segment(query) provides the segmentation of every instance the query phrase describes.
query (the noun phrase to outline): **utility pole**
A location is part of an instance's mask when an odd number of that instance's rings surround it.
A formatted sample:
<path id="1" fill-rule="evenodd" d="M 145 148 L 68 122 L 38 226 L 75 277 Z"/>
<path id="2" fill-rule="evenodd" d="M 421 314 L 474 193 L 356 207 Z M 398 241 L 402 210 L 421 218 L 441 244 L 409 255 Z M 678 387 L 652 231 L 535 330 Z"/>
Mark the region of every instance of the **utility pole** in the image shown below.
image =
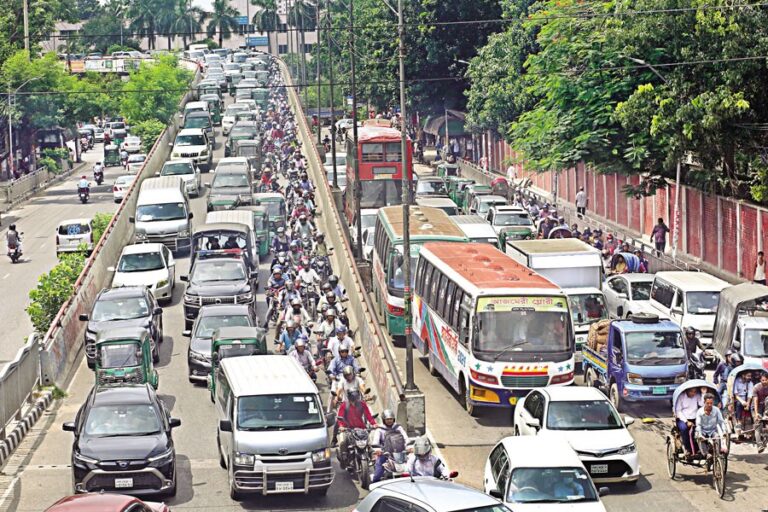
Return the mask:
<path id="1" fill-rule="evenodd" d="M 398 0 L 399 67 L 400 121 L 401 143 L 403 232 L 404 300 L 404 312 L 406 356 L 406 378 L 405 391 L 416 390 L 414 378 L 413 346 L 411 331 L 412 327 L 411 296 L 411 272 L 409 220 L 411 195 L 411 177 L 410 168 L 412 164 L 407 149 L 406 115 L 405 72 L 404 62 L 405 56 L 405 31 L 402 0 Z M 361 237 L 358 232 L 358 241 Z"/>
<path id="2" fill-rule="evenodd" d="M 352 99 L 353 147 L 355 152 L 357 152 L 358 144 L 357 110 L 356 77 L 355 35 L 354 28 L 354 0 L 349 0 L 350 30 L 350 55 L 351 61 L 350 65 L 352 93 Z M 354 178 L 355 213 L 357 233 L 356 234 L 356 254 L 358 258 L 362 258 L 363 253 L 362 248 L 362 224 L 359 220 L 361 217 L 361 185 L 359 169 L 359 159 L 356 154 L 354 160 Z"/>
<path id="3" fill-rule="evenodd" d="M 30 52 L 29 24 L 28 0 L 22 0 L 23 8 L 24 47 L 24 48 L 27 53 L 28 59 L 30 58 L 29 52 Z"/>
<path id="4" fill-rule="evenodd" d="M 317 93 L 317 142 L 318 146 L 322 143 L 321 136 L 321 71 L 320 58 L 321 46 L 320 23 L 320 1 L 316 5 L 316 45 L 315 49 L 316 61 Z"/>
<path id="5" fill-rule="evenodd" d="M 326 38 L 327 38 L 329 62 L 330 99 L 331 141 L 332 163 L 333 176 L 332 187 L 334 192 L 339 189 L 338 182 L 336 155 L 335 119 L 334 102 L 334 78 L 333 59 L 330 34 L 331 20 L 330 0 L 327 1 L 328 12 Z"/>

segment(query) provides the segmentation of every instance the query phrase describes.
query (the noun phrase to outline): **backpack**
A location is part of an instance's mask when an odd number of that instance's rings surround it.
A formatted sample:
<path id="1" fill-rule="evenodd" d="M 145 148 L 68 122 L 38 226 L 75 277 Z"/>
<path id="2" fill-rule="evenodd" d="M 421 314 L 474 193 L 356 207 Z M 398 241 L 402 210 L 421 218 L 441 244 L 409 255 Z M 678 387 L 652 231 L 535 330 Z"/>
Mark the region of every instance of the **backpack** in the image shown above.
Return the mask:
<path id="1" fill-rule="evenodd" d="M 383 447 L 383 451 L 392 454 L 404 452 L 406 445 L 405 439 L 400 431 L 394 428 L 388 430 L 384 436 Z"/>

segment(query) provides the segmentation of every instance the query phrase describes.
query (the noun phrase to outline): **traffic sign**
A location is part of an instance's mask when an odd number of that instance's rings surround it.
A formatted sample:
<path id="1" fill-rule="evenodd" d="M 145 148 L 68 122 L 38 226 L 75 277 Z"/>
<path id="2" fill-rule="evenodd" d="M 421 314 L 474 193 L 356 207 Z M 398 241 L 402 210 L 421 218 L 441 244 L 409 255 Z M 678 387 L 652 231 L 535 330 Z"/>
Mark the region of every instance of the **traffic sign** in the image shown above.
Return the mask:
<path id="1" fill-rule="evenodd" d="M 247 25 L 249 24 L 248 17 L 246 16 L 239 16 L 235 19 L 237 19 L 239 25 Z"/>
<path id="2" fill-rule="evenodd" d="M 264 46 L 268 46 L 268 36 L 247 36 L 246 39 L 246 46 L 252 47 L 257 46 L 263 47 Z"/>

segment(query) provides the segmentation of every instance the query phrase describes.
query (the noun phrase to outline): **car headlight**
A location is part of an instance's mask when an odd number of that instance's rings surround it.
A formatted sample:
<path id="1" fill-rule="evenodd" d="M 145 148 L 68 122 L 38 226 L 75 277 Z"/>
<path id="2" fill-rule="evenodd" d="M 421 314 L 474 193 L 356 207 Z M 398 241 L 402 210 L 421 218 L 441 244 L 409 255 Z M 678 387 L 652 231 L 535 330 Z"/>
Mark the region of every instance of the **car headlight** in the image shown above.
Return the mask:
<path id="1" fill-rule="evenodd" d="M 197 305 L 199 301 L 199 300 L 198 296 L 185 294 L 184 297 L 184 302 L 188 304 L 192 304 Z"/>
<path id="2" fill-rule="evenodd" d="M 136 231 L 135 234 L 135 240 L 140 241 L 146 241 L 148 238 L 147 234 L 144 232 L 140 231 Z"/>
<path id="3" fill-rule="evenodd" d="M 331 456 L 331 452 L 330 448 L 327 448 L 312 452 L 312 463 L 320 463 L 329 460 Z"/>
<path id="4" fill-rule="evenodd" d="M 682 374 L 678 374 L 675 378 L 675 384 L 680 384 L 684 383 L 687 379 L 687 375 L 684 373 L 680 373 Z"/>
<path id="5" fill-rule="evenodd" d="M 248 454 L 239 452 L 235 452 L 234 464 L 238 466 L 249 466 L 251 467 L 255 465 L 255 456 L 252 454 Z"/>
<path id="6" fill-rule="evenodd" d="M 73 456 L 76 462 L 87 465 L 94 465 L 98 464 L 99 460 L 91 458 L 83 455 L 77 452 L 74 452 Z"/>
<path id="7" fill-rule="evenodd" d="M 208 154 L 208 150 L 202 150 L 201 152 L 200 150 L 199 156 L 207 156 Z"/>
<path id="8" fill-rule="evenodd" d="M 202 353 L 194 351 L 190 351 L 189 354 L 190 358 L 194 360 L 206 362 L 210 359 L 209 357 Z"/>
<path id="9" fill-rule="evenodd" d="M 190 232 L 189 229 L 187 229 L 179 231 L 178 236 L 181 238 L 186 238 L 190 236 Z"/>
<path id="10" fill-rule="evenodd" d="M 170 447 L 167 451 L 156 456 L 150 457 L 148 458 L 148 462 L 150 466 L 159 467 L 163 466 L 169 463 L 173 460 L 174 456 L 174 449 Z"/>
<path id="11" fill-rule="evenodd" d="M 617 452 L 620 455 L 625 455 L 636 452 L 636 447 L 635 443 L 631 443 L 631 444 L 625 446 L 619 449 Z"/>
<path id="12" fill-rule="evenodd" d="M 628 373 L 627 376 L 627 380 L 629 384 L 639 385 L 643 385 L 643 380 L 641 375 L 633 373 Z"/>
<path id="13" fill-rule="evenodd" d="M 240 303 L 245 302 L 249 302 L 253 300 L 253 293 L 251 292 L 246 292 L 248 293 L 238 294 L 237 297 L 237 302 Z"/>
<path id="14" fill-rule="evenodd" d="M 158 281 L 156 285 L 156 288 L 160 288 L 165 286 L 168 285 L 168 279 L 165 279 Z"/>
<path id="15" fill-rule="evenodd" d="M 180 154 L 176 152 L 172 152 L 171 158 L 173 159 L 177 159 L 180 158 Z"/>

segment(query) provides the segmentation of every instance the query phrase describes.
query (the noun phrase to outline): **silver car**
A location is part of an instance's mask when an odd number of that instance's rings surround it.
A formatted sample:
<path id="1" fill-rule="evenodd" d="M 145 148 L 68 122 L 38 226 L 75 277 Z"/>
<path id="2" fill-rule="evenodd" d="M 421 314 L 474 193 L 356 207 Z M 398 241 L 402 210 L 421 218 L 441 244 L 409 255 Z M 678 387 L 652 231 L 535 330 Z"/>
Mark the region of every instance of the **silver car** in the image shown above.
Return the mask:
<path id="1" fill-rule="evenodd" d="M 457 512 L 461 511 L 484 512 L 512 512 L 506 506 L 496 499 L 477 490 L 458 484 L 429 477 L 417 477 L 388 480 L 371 485 L 371 493 L 357 505 L 354 512 L 371 512 L 385 510 L 406 510 L 430 512 Z"/>

